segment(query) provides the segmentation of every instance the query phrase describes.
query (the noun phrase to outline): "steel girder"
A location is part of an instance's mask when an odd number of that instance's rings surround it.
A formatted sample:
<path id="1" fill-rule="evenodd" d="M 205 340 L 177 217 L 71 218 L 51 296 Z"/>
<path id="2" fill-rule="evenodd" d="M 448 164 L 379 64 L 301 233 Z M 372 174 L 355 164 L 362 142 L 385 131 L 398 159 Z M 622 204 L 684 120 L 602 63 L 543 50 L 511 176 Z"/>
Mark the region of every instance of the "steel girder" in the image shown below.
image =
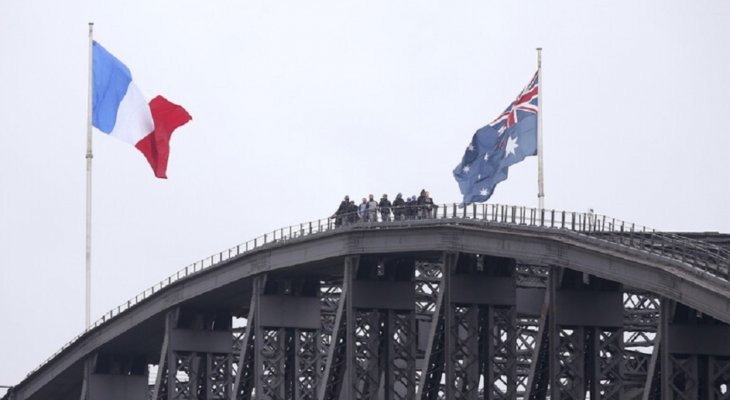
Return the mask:
<path id="1" fill-rule="evenodd" d="M 671 400 L 730 399 L 730 343 L 728 339 L 730 332 L 729 327 L 710 317 L 670 300 L 663 299 L 661 306 L 661 333 L 660 342 L 661 364 L 660 369 L 662 398 Z"/>
<path id="2" fill-rule="evenodd" d="M 233 355 L 232 351 L 233 345 L 231 325 L 231 315 L 227 313 L 206 312 L 190 310 L 174 309 L 166 315 L 166 327 L 157 379 L 152 395 L 159 399 L 197 399 L 212 400 L 229 398 L 234 378 L 232 371 Z"/>
<path id="3" fill-rule="evenodd" d="M 624 355 L 623 305 L 621 288 L 617 284 L 556 267 L 552 269 L 549 284 L 550 311 L 549 309 L 550 387 L 551 399 L 562 399 L 585 400 L 588 395 L 590 399 L 624 399 L 623 379 Z M 576 300 L 584 304 L 575 304 Z"/>
<path id="4" fill-rule="evenodd" d="M 516 312 L 513 300 L 514 293 L 490 298 L 464 296 L 465 293 L 454 293 L 465 287 L 465 282 L 471 278 L 479 280 L 497 271 L 511 278 L 514 290 L 514 266 L 502 266 L 497 259 L 478 256 L 460 255 L 456 253 L 445 253 L 438 294 L 435 298 L 431 324 L 420 382 L 419 399 L 476 399 L 481 398 L 488 399 L 515 398 L 517 391 L 517 355 Z"/>
<path id="5" fill-rule="evenodd" d="M 646 291 L 621 287 L 613 283 L 564 268 L 517 264 L 512 260 L 470 254 L 446 253 L 441 257 L 431 258 L 346 256 L 343 278 L 315 279 L 318 310 L 316 327 L 279 326 L 257 320 L 266 296 L 296 295 L 297 278 L 259 276 L 255 281 L 246 328 L 233 332 L 228 325 L 224 330 L 235 339 L 232 352 L 186 351 L 176 346 L 172 331 L 183 326 L 205 332 L 214 330 L 215 313 L 197 315 L 198 324 L 179 324 L 179 309 L 170 314 L 171 326 L 157 385 L 157 398 L 234 399 L 389 399 L 643 399 L 729 399 L 730 357 L 725 354 L 688 354 L 675 349 L 672 326 L 690 323 L 699 330 L 719 323 Z M 580 312 L 566 318 L 571 309 L 559 300 L 576 290 L 586 299 L 618 293 L 620 301 L 620 324 L 581 321 Z M 467 293 L 469 280 L 481 284 L 486 279 L 544 296 L 537 310 Z M 395 295 L 393 288 L 408 288 L 412 296 Z"/>

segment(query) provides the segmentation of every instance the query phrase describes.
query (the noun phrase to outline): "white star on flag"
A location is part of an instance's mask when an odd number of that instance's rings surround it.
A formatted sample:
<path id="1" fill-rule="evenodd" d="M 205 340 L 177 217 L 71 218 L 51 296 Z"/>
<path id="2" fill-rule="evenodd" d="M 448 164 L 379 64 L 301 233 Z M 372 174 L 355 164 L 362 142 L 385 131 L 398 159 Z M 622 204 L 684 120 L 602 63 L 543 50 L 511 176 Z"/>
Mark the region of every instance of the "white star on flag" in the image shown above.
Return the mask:
<path id="1" fill-rule="evenodd" d="M 484 157 L 484 161 L 488 161 L 489 159 L 489 154 L 487 153 L 485 153 Z"/>
<path id="2" fill-rule="evenodd" d="M 480 195 L 485 196 L 489 193 L 487 189 L 488 188 L 484 188 L 480 190 Z"/>
<path id="3" fill-rule="evenodd" d="M 474 146 L 471 144 L 470 144 L 467 149 L 469 151 L 474 151 Z"/>
<path id="4" fill-rule="evenodd" d="M 465 173 L 470 171 L 470 167 L 467 165 L 468 166 L 464 166 L 462 170 L 464 171 L 462 172 L 466 172 Z"/>
<path id="5" fill-rule="evenodd" d="M 506 144 L 506 150 L 504 158 L 507 158 L 510 154 L 514 155 L 515 154 L 515 150 L 520 146 L 517 142 L 517 138 L 516 137 L 512 137 L 510 136 Z"/>

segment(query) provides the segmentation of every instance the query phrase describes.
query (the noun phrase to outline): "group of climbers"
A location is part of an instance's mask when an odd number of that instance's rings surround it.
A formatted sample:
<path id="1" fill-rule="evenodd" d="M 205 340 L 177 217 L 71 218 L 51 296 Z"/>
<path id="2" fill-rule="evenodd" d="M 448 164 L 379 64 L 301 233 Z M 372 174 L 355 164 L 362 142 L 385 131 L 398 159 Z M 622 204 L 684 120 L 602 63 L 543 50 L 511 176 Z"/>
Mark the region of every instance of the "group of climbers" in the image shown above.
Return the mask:
<path id="1" fill-rule="evenodd" d="M 425 219 L 434 217 L 436 207 L 428 191 L 423 189 L 418 197 L 414 195 L 405 199 L 400 192 L 392 202 L 388 198 L 388 194 L 383 194 L 379 201 L 375 200 L 372 193 L 367 198 L 363 197 L 361 202 L 358 206 L 346 195 L 333 216 L 335 219 L 335 226 L 340 226 L 344 224 L 358 222 L 387 222 L 393 220 Z"/>

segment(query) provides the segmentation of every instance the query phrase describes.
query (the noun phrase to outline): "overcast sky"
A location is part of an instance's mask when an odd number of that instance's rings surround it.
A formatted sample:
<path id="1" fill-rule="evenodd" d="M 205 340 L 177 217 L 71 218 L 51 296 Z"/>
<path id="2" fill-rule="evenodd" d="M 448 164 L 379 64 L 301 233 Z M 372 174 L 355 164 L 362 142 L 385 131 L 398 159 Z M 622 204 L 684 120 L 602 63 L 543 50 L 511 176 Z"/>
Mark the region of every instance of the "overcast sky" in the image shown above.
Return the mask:
<path id="1" fill-rule="evenodd" d="M 148 98 L 161 94 L 187 108 L 194 120 L 174 133 L 167 180 L 157 180 L 142 155 L 133 147 L 95 131 L 93 190 L 93 320 L 185 265 L 274 229 L 330 215 L 345 194 L 358 199 L 367 194 L 413 195 L 426 188 L 437 203 L 461 200 L 452 172 L 475 130 L 491 121 L 514 99 L 536 70 L 536 47 L 543 46 L 543 111 L 546 208 L 596 212 L 664 230 L 730 232 L 728 148 L 730 131 L 725 121 L 730 105 L 730 30 L 730 1 L 392 1 L 128 1 L 120 2 L 3 0 L 0 9 L 0 385 L 14 384 L 84 328 L 84 239 L 88 21 L 95 21 L 95 38 L 129 67 L 138 86 Z M 511 167 L 509 179 L 498 186 L 490 203 L 537 206 L 536 157 Z"/>

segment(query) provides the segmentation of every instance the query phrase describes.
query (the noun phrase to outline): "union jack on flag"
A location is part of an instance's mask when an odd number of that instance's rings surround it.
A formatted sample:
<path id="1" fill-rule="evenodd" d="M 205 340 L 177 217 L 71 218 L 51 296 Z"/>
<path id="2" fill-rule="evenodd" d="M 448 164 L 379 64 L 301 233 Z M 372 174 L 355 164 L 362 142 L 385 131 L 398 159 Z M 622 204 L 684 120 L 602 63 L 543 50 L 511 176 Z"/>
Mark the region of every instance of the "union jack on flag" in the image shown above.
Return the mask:
<path id="1" fill-rule="evenodd" d="M 537 154 L 537 118 L 539 110 L 539 70 L 513 102 L 492 122 L 481 128 L 473 135 L 472 140 L 466 149 L 461 161 L 454 170 L 453 174 L 459 185 L 465 204 L 485 201 L 490 198 L 497 184 L 508 178 L 508 168 L 512 165 L 521 161 L 526 157 Z"/>
<path id="2" fill-rule="evenodd" d="M 539 93 L 538 74 L 537 71 L 530 82 L 504 112 L 497 117 L 490 125 L 497 126 L 504 121 L 505 122 L 502 128 L 502 132 L 518 122 L 518 110 L 530 113 L 538 113 L 538 97 Z"/>

